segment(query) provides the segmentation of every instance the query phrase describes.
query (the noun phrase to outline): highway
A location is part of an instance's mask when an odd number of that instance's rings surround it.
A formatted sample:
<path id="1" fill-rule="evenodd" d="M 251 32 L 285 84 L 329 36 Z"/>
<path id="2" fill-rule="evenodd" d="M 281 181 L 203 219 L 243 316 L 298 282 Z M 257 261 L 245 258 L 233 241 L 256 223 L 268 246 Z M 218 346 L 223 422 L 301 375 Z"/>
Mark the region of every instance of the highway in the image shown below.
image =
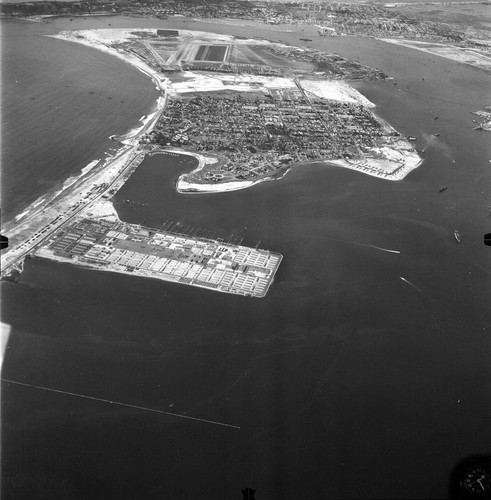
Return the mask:
<path id="1" fill-rule="evenodd" d="M 106 184 L 105 189 L 99 192 L 101 183 L 89 190 L 85 200 L 72 200 L 72 206 L 69 210 L 58 214 L 55 218 L 38 230 L 17 246 L 10 249 L 1 256 L 1 271 L 0 276 L 3 278 L 11 274 L 14 269 L 21 269 L 25 257 L 52 237 L 54 233 L 78 216 L 85 210 L 89 209 L 94 203 L 114 188 L 133 165 L 138 156 L 142 155 L 140 159 L 142 162 L 145 153 L 139 149 L 138 142 L 139 138 L 151 131 L 159 120 L 167 105 L 168 100 L 166 92 L 163 88 L 164 103 L 159 104 L 152 119 L 148 122 L 133 136 L 129 136 L 124 139 L 131 142 L 116 155 L 103 170 L 109 170 L 114 163 L 119 160 L 133 148 L 133 152 L 123 166 L 120 172 L 110 181 L 105 178 L 102 184 Z M 54 198 L 61 198 L 53 204 L 54 200 L 45 203 L 35 214 L 28 216 L 30 220 L 29 224 L 35 226 L 38 221 L 37 217 L 42 217 L 43 211 L 51 204 L 55 205 L 69 202 L 68 198 L 73 191 L 82 191 L 84 185 L 88 185 L 103 172 L 99 171 L 73 187 L 69 186 L 69 192 L 64 197 L 62 192 Z M 78 202 L 78 206 L 73 204 Z"/>
<path id="2" fill-rule="evenodd" d="M 141 155 L 145 155 L 136 148 L 130 158 L 126 163 L 121 171 L 115 176 L 113 180 L 106 184 L 104 190 L 100 191 L 100 185 L 94 187 L 88 194 L 89 199 L 85 200 L 79 200 L 77 205 L 72 206 L 71 208 L 58 216 L 39 230 L 15 249 L 12 249 L 13 254 L 9 252 L 2 256 L 2 265 L 1 276 L 6 277 L 15 269 L 21 268 L 24 258 L 51 238 L 55 232 L 60 230 L 63 226 L 69 223 L 83 212 L 91 207 L 97 201 L 111 190 L 123 177 L 134 164 L 134 161 Z M 108 167 L 120 158 L 129 151 L 124 148 L 111 162 Z M 98 172 L 82 182 L 87 185 L 102 172 Z M 41 211 L 33 215 L 32 225 L 36 223 L 35 218 L 43 213 L 41 208 Z M 56 203 L 62 203 L 67 200 L 62 198 Z M 9 257 L 15 253 L 16 254 L 14 258 L 10 261 Z M 25 247 L 20 254 L 17 253 L 24 245 Z M 43 206 L 45 207 L 51 203 L 50 201 Z"/>

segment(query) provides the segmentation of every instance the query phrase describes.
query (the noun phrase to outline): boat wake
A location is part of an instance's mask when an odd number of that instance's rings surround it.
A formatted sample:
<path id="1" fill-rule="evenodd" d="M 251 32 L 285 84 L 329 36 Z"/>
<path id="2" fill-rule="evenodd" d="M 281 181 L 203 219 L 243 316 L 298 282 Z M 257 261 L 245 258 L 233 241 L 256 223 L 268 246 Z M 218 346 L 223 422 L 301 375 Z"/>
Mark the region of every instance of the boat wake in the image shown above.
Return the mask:
<path id="1" fill-rule="evenodd" d="M 356 245 L 369 247 L 380 250 L 386 252 L 391 253 L 400 254 L 401 252 L 397 250 L 393 250 L 384 248 L 369 244 L 365 244 L 356 242 L 351 242 L 351 243 Z"/>
<path id="2" fill-rule="evenodd" d="M 425 295 L 425 293 L 418 287 L 412 283 L 408 280 L 401 276 L 399 276 L 400 279 L 416 290 L 422 294 Z"/>

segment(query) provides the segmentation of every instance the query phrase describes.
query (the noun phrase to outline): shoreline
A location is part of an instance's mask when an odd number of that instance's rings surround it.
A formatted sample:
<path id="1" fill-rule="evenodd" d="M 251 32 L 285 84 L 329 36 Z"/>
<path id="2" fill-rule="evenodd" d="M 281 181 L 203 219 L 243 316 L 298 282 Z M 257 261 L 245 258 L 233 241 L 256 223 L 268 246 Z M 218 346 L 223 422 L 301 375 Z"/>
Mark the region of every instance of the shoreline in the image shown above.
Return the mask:
<path id="1" fill-rule="evenodd" d="M 93 261 L 83 261 L 78 258 L 69 258 L 54 254 L 54 252 L 45 247 L 37 248 L 32 257 L 49 261 L 54 261 L 63 264 L 74 265 L 83 269 L 99 272 L 108 272 L 146 279 L 152 279 L 185 286 L 192 286 L 205 290 L 245 297 L 264 298 L 267 294 L 274 280 L 275 275 L 280 264 L 283 259 L 283 255 L 276 252 L 267 252 L 278 257 L 277 264 L 269 279 L 266 287 L 259 293 L 224 285 L 218 287 L 196 281 L 189 282 L 183 281 L 180 275 L 168 273 L 151 273 L 141 269 L 135 268 L 130 272 L 117 266 L 103 265 L 95 260 Z"/>
<path id="2" fill-rule="evenodd" d="M 43 35 L 49 37 L 80 44 L 99 50 L 115 57 L 131 65 L 146 75 L 149 76 L 156 85 L 156 89 L 160 92 L 166 93 L 167 88 L 163 83 L 169 81 L 166 77 L 160 75 L 140 59 L 136 57 L 132 57 L 128 54 L 124 55 L 113 48 L 107 45 L 100 40 L 94 37 L 91 39 L 76 35 L 80 32 L 89 34 L 100 30 L 94 29 L 92 30 L 78 30 L 72 31 L 64 30 L 56 35 Z"/>
<path id="3" fill-rule="evenodd" d="M 2 256 L 3 269 L 14 267 L 32 250 L 40 245 L 51 234 L 76 214 L 87 214 L 118 218 L 110 200 L 102 198 L 102 193 L 107 193 L 114 184 L 121 181 L 121 176 L 130 169 L 137 158 L 159 147 L 140 148 L 139 140 L 154 128 L 163 112 L 169 95 L 187 92 L 185 88 L 179 92 L 179 85 L 173 85 L 167 77 L 160 74 L 139 58 L 128 53 L 124 54 L 108 45 L 124 36 L 125 40 L 132 37 L 131 30 L 126 29 L 62 31 L 56 35 L 44 35 L 50 37 L 82 44 L 102 51 L 131 65 L 152 79 L 159 93 L 153 110 L 147 115 L 143 115 L 139 122 L 124 135 L 110 137 L 121 145 L 113 154 L 104 159 L 93 160 L 76 175 L 65 180 L 61 188 L 50 195 L 44 194 L 3 226 L 11 241 L 11 246 Z M 322 159 L 324 163 L 359 171 L 375 177 L 391 180 L 401 180 L 412 170 L 421 164 L 422 160 L 406 141 L 401 139 L 372 152 L 374 156 L 383 155 L 383 160 L 368 155 L 364 159 L 355 161 Z M 217 184 L 193 182 L 193 175 L 217 163 L 219 159 L 176 148 L 162 149 L 162 153 L 166 151 L 194 156 L 198 161 L 198 166 L 190 173 L 182 174 L 175 184 L 178 193 L 213 193 L 233 191 L 247 188 L 263 182 L 275 180 L 282 177 L 297 164 L 289 165 L 285 170 L 255 180 L 237 180 Z M 347 89 L 347 95 L 339 98 L 356 99 L 357 92 L 366 106 L 369 101 L 346 83 L 335 82 L 336 89 Z M 330 84 L 327 80 L 324 85 L 316 82 L 314 92 L 328 93 Z M 273 81 L 285 79 L 273 79 L 262 82 L 266 87 L 271 86 Z M 247 76 L 243 83 L 249 84 L 253 76 Z M 214 36 L 207 33 L 199 32 L 203 36 Z M 224 82 L 232 77 L 225 75 Z M 204 75 L 196 75 L 200 81 Z M 393 130 L 385 121 L 384 125 Z"/>
<path id="4" fill-rule="evenodd" d="M 466 48 L 437 42 L 430 42 L 418 40 L 413 40 L 394 38 L 376 38 L 380 41 L 401 46 L 405 48 L 416 50 L 440 57 L 462 64 L 467 64 L 476 68 L 484 70 L 488 72 L 491 71 L 491 57 L 470 48 Z"/>
<path id="5" fill-rule="evenodd" d="M 209 90 L 216 85 L 215 81 L 221 81 L 219 89 L 236 88 L 245 92 L 253 81 L 258 80 L 267 88 L 275 82 L 281 87 L 294 84 L 286 79 L 277 77 L 270 80 L 264 77 L 242 74 L 239 85 L 235 84 L 236 77 L 227 74 L 210 76 L 205 73 L 196 74 L 191 71 L 187 72 L 190 78 L 173 84 L 170 79 L 160 74 L 139 58 L 127 53 L 122 53 L 108 44 L 118 41 L 130 40 L 137 37 L 131 33 L 138 28 L 113 28 L 115 29 L 63 31 L 56 35 L 48 35 L 59 39 L 83 44 L 119 58 L 150 77 L 155 84 L 158 91 L 165 95 L 157 99 L 157 115 L 146 116 L 146 123 L 139 128 L 134 128 L 126 134 L 113 139 L 125 144 L 134 144 L 137 139 L 154 128 L 167 103 L 168 96 L 183 94 L 188 92 Z M 360 160 L 352 160 L 323 158 L 312 162 L 325 162 L 334 166 L 356 170 L 374 177 L 394 181 L 402 180 L 410 172 L 419 166 L 423 161 L 407 141 L 401 139 L 377 148 Z M 212 162 L 206 157 L 191 151 L 175 149 L 175 153 L 191 155 L 198 159 L 199 166 L 190 173 L 181 174 L 176 183 L 176 190 L 180 193 L 213 193 L 234 191 L 248 188 L 262 182 L 276 180 L 275 176 L 268 176 L 255 180 L 235 180 L 216 184 L 194 181 L 193 176 L 219 160 Z M 312 81 L 304 78 L 301 83 L 308 90 L 321 97 L 350 102 L 356 102 L 369 109 L 376 106 L 345 81 Z M 198 31 L 180 30 L 185 35 L 194 35 L 203 38 L 214 37 L 212 33 Z M 396 132 L 393 127 L 376 115 L 372 113 L 386 131 Z M 216 35 L 224 39 L 234 38 L 229 35 Z M 290 165 L 284 175 L 299 163 Z M 154 32 L 153 29 L 146 28 L 142 31 Z M 262 44 L 271 42 L 260 40 Z M 411 153 L 404 154 L 404 150 Z M 382 159 L 376 157 L 383 155 Z"/>

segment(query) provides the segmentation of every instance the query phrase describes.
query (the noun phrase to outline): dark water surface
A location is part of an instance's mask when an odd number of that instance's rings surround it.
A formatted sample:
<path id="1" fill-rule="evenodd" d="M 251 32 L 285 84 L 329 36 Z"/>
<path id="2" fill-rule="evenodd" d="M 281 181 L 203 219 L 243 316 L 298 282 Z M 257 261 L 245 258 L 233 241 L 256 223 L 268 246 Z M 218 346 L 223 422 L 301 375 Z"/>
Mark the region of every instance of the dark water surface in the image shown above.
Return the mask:
<path id="1" fill-rule="evenodd" d="M 481 237 L 489 228 L 489 152 L 486 136 L 472 130 L 472 111 L 483 106 L 489 81 L 484 73 L 418 52 L 349 38 L 331 43 L 396 76 L 399 83 L 358 84 L 358 88 L 378 105 L 378 113 L 403 133 L 418 136 L 417 148 L 426 150 L 424 164 L 401 182 L 384 181 L 339 168 L 310 166 L 294 169 L 281 181 L 264 183 L 247 190 L 216 195 L 179 195 L 173 188 L 178 175 L 195 167 L 194 159 L 164 155 L 147 158 L 116 196 L 116 207 L 122 220 L 159 227 L 165 220 L 246 236 L 244 242 L 284 254 L 275 282 L 264 299 L 248 299 L 174 284 L 88 270 L 37 259 L 28 262 L 19 284 L 3 283 L 2 321 L 13 325 L 2 377 L 27 383 L 240 426 L 236 429 L 6 383 L 2 383 L 2 498 L 172 498 L 221 499 L 240 498 L 245 487 L 257 489 L 256 498 L 445 498 L 452 466 L 468 455 L 489 451 L 490 369 L 490 257 Z M 458 227 L 464 240 L 459 246 L 453 238 L 453 229 Z M 144 26 L 145 20 L 122 19 L 121 23 Z M 366 245 L 401 251 L 389 253 Z"/>
<path id="2" fill-rule="evenodd" d="M 140 117 L 152 109 L 158 94 L 149 78 L 113 57 L 85 46 L 55 39 L 42 35 L 59 33 L 59 29 L 47 24 L 9 20 L 4 20 L 0 23 L 2 46 L 2 182 L 1 197 L 2 218 L 5 222 L 22 211 L 30 203 L 71 176 L 77 174 L 94 159 L 99 159 L 118 145 L 109 140 L 110 135 L 124 133 L 137 124 Z"/>

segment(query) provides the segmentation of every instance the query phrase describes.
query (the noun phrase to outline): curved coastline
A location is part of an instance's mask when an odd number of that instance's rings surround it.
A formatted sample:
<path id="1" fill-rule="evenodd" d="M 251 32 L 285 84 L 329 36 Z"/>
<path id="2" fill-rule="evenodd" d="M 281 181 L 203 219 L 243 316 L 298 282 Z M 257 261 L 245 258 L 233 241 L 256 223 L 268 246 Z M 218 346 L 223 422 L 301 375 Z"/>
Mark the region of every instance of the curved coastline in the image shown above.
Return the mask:
<path id="1" fill-rule="evenodd" d="M 322 164 L 354 170 L 378 178 L 393 181 L 403 180 L 410 172 L 422 164 L 423 160 L 414 152 L 410 150 L 406 155 L 402 149 L 393 149 L 385 148 L 384 154 L 390 158 L 380 159 L 373 157 L 366 157 L 360 160 L 334 159 L 322 159 L 309 162 L 291 163 L 280 175 L 268 176 L 254 180 L 231 181 L 215 184 L 193 181 L 193 177 L 197 175 L 209 165 L 217 163 L 217 158 L 206 157 L 198 153 L 178 149 L 166 151 L 193 156 L 200 162 L 197 167 L 188 173 L 181 174 L 176 182 L 176 191 L 183 194 L 202 194 L 235 191 L 248 188 L 263 182 L 278 180 L 285 176 L 292 169 L 304 164 Z M 406 145 L 403 140 L 401 146 Z"/>
<path id="2" fill-rule="evenodd" d="M 138 123 L 121 136 L 110 136 L 109 138 L 120 144 L 115 152 L 106 153 L 108 157 L 95 159 L 82 168 L 79 173 L 70 176 L 63 183 L 40 196 L 27 206 L 23 210 L 4 223 L 5 231 L 14 236 L 22 232 L 32 219 L 41 215 L 43 211 L 49 210 L 51 205 L 56 202 L 57 198 L 71 188 L 77 189 L 77 184 L 83 183 L 102 172 L 109 165 L 123 154 L 128 152 L 128 146 L 137 146 L 139 138 L 153 129 L 165 107 L 166 101 L 165 88 L 162 84 L 162 78 L 149 67 L 139 64 L 134 61 L 129 61 L 115 50 L 103 45 L 96 45 L 88 40 L 76 37 L 73 32 L 63 31 L 55 35 L 42 35 L 48 37 L 68 41 L 76 42 L 102 51 L 117 57 L 121 60 L 127 62 L 150 78 L 156 85 L 156 89 L 162 94 L 156 100 L 153 108 L 148 115 L 144 115 Z"/>
<path id="3" fill-rule="evenodd" d="M 129 29 L 110 29 L 98 34 L 93 30 L 63 31 L 56 35 L 48 35 L 60 39 L 83 44 L 119 58 L 151 78 L 157 90 L 164 95 L 157 99 L 157 110 L 145 118 L 142 125 L 131 130 L 126 135 L 112 138 L 124 144 L 136 146 L 140 137 L 154 128 L 165 108 L 169 94 L 180 90 L 173 88 L 169 79 L 156 71 L 139 58 L 131 54 L 123 54 L 109 45 L 113 42 L 130 39 L 134 36 Z M 423 161 L 406 140 L 400 139 L 393 143 L 384 145 L 374 150 L 361 159 L 357 160 L 325 158 L 317 161 L 324 163 L 361 172 L 379 178 L 394 181 L 402 180 L 410 172 L 419 166 Z M 176 190 L 180 193 L 213 193 L 233 191 L 247 188 L 259 183 L 280 178 L 298 163 L 290 165 L 284 174 L 278 177 L 270 176 L 253 180 L 235 180 L 216 184 L 209 182 L 199 182 L 192 178 L 202 170 L 217 162 L 208 160 L 203 155 L 180 149 L 164 149 L 179 154 L 192 155 L 198 159 L 198 167 L 191 172 L 181 175 L 176 183 Z M 380 118 L 374 115 L 383 128 L 392 132 L 396 132 L 392 126 Z M 315 82 L 305 82 L 313 85 L 312 91 L 322 94 L 322 86 Z M 363 97 L 362 104 L 368 107 L 376 107 L 365 97 Z M 339 86 L 340 82 L 333 82 Z M 339 89 L 346 93 L 346 89 Z M 180 91 L 185 93 L 185 88 Z M 348 96 L 353 100 L 353 95 Z"/>

